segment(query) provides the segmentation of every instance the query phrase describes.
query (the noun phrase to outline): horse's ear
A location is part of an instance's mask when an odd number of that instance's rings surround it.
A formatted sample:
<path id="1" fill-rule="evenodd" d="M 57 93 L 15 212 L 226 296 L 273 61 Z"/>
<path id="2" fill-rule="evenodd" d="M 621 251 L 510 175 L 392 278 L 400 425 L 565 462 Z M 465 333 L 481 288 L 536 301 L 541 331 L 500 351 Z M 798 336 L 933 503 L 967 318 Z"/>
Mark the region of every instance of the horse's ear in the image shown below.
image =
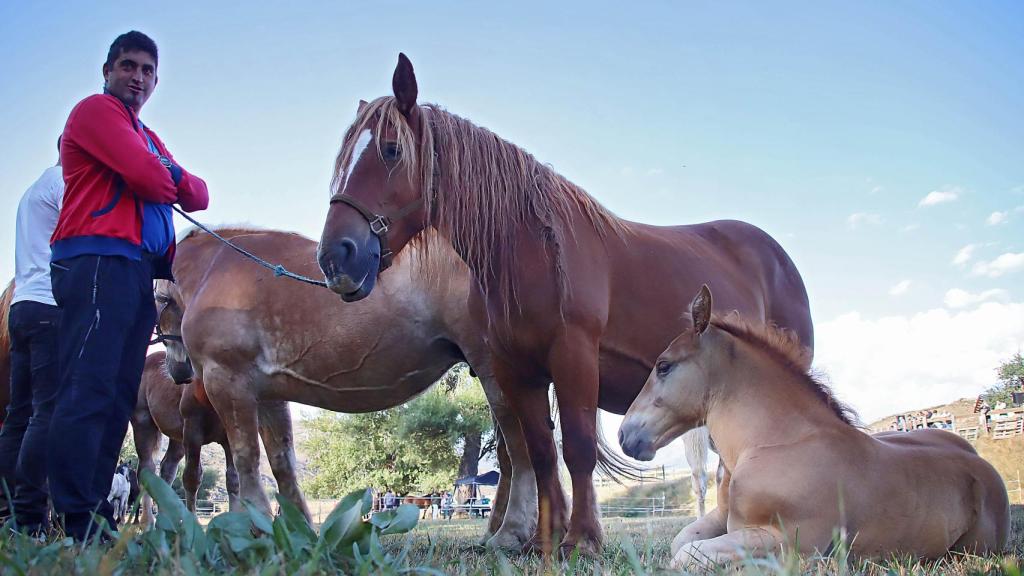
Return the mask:
<path id="1" fill-rule="evenodd" d="M 368 106 L 368 102 L 362 99 L 359 101 L 357 113 L 360 114 L 362 113 L 364 109 Z"/>
<path id="2" fill-rule="evenodd" d="M 398 61 L 393 77 L 393 89 L 394 95 L 397 101 L 399 111 L 408 118 L 417 102 L 418 89 L 413 67 L 410 60 L 401 52 Z"/>
<path id="3" fill-rule="evenodd" d="M 691 303 L 690 309 L 695 335 L 703 334 L 707 329 L 710 323 L 712 310 L 712 295 L 709 288 L 705 283 L 700 290 Z"/>

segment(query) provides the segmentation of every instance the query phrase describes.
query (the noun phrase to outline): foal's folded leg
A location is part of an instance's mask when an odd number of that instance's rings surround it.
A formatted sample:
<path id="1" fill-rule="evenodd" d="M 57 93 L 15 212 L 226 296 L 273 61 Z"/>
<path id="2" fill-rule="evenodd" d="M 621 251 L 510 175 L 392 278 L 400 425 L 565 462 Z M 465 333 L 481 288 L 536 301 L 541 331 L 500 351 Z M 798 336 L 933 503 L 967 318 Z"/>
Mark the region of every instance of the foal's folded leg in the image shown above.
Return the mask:
<path id="1" fill-rule="evenodd" d="M 747 557 L 757 557 L 778 550 L 783 541 L 782 535 L 774 526 L 744 528 L 727 534 L 706 540 L 695 541 L 683 544 L 674 555 L 670 566 L 675 569 L 688 569 L 735 561 Z"/>
<path id="2" fill-rule="evenodd" d="M 727 527 L 727 519 L 722 507 L 717 507 L 705 515 L 697 519 L 683 528 L 672 541 L 671 548 L 674 557 L 682 546 L 692 542 L 706 540 L 720 536 L 726 533 Z"/>

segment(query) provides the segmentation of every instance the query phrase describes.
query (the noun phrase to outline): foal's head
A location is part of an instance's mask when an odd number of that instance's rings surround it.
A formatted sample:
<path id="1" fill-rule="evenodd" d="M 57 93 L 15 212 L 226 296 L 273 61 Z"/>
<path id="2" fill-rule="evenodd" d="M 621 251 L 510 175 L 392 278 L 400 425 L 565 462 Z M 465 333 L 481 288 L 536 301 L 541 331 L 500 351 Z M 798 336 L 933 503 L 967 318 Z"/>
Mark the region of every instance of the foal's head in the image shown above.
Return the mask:
<path id="1" fill-rule="evenodd" d="M 724 363 L 728 362 L 728 351 L 707 341 L 718 339 L 722 336 L 708 329 L 711 323 L 712 297 L 709 289 L 705 284 L 689 306 L 693 325 L 677 337 L 659 357 L 643 388 L 628 410 L 619 432 L 620 445 L 626 454 L 639 460 L 651 460 L 659 449 L 689 430 L 703 424 L 713 392 L 714 381 L 709 377 Z"/>
<path id="2" fill-rule="evenodd" d="M 164 280 L 157 280 L 154 297 L 158 310 L 157 326 L 159 334 L 164 337 L 163 341 L 166 351 L 165 364 L 168 374 L 176 384 L 186 384 L 191 382 L 194 376 L 194 371 L 186 348 L 181 338 L 182 331 L 181 327 L 185 309 L 180 291 L 174 283 Z"/>
<path id="3" fill-rule="evenodd" d="M 410 60 L 401 54 L 393 78 L 393 95 L 360 104 L 356 120 L 348 129 L 336 162 L 332 186 L 332 198 L 318 250 L 318 260 L 329 288 L 347 301 L 356 301 L 368 296 L 374 288 L 378 273 L 389 267 L 392 254 L 397 254 L 417 234 L 424 229 L 423 191 L 431 186 L 433 147 L 423 126 L 425 112 L 416 103 L 418 87 Z"/>

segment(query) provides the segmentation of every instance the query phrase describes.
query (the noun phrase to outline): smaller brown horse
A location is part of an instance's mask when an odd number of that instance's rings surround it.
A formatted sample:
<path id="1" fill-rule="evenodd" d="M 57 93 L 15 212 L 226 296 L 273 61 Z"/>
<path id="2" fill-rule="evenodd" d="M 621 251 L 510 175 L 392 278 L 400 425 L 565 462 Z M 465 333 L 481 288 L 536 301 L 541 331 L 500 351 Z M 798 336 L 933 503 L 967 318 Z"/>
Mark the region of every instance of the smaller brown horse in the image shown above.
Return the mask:
<path id="1" fill-rule="evenodd" d="M 0 296 L 0 427 L 6 418 L 6 409 L 10 400 L 10 380 L 11 358 L 10 347 L 11 345 L 8 322 L 9 311 L 15 288 L 15 282 L 13 278 Z"/>
<path id="2" fill-rule="evenodd" d="M 436 493 L 419 496 L 408 495 L 403 498 L 401 502 L 404 504 L 412 504 L 421 510 L 421 519 L 426 519 L 433 504 L 439 505 L 440 501 L 440 496 Z"/>
<path id="3" fill-rule="evenodd" d="M 158 447 L 161 433 L 169 438 L 168 448 L 160 463 L 160 477 L 169 484 L 174 480 L 180 461 L 186 456 L 186 465 L 182 480 L 186 495 L 186 504 L 189 510 L 195 511 L 197 495 L 203 472 L 199 454 L 203 445 L 216 442 L 223 447 L 226 462 L 225 479 L 231 510 L 238 508 L 239 480 L 226 434 L 220 420 L 207 399 L 200 380 L 195 379 L 185 385 L 178 385 L 169 377 L 165 366 L 166 354 L 161 351 L 149 355 L 146 361 L 136 407 L 131 417 L 131 421 L 136 448 L 139 458 L 139 470 L 155 471 L 154 455 Z M 152 522 L 150 496 L 145 494 L 142 501 L 143 520 L 147 525 Z"/>
<path id="4" fill-rule="evenodd" d="M 809 375 L 810 357 L 793 334 L 761 323 L 749 323 L 736 314 L 712 319 L 712 294 L 705 285 L 691 304 L 692 328 L 679 335 L 659 358 L 644 387 L 628 411 L 620 429 L 620 442 L 625 453 L 645 461 L 653 458 L 655 451 L 686 431 L 705 422 L 727 470 L 727 485 L 717 510 L 686 527 L 672 543 L 674 567 L 735 560 L 747 552 L 756 556 L 777 550 L 786 543 L 798 545 L 801 554 L 829 549 L 836 529 L 850 536 L 851 553 L 872 558 L 901 553 L 931 559 L 952 551 L 984 554 L 1002 551 L 1009 533 L 1008 495 L 999 474 L 965 440 L 947 431 L 931 429 L 869 435 L 853 425 L 850 411 L 833 397 L 829 389 Z"/>

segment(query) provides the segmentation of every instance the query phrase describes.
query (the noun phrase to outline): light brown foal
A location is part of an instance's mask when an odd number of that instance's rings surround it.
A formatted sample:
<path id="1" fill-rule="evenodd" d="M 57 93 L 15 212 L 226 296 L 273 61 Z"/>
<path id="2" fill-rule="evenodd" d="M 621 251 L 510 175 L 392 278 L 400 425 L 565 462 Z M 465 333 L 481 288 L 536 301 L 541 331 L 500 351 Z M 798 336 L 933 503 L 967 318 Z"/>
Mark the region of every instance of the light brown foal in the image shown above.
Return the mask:
<path id="1" fill-rule="evenodd" d="M 797 546 L 801 554 L 829 550 L 836 529 L 848 535 L 852 554 L 877 558 L 896 553 L 936 559 L 951 551 L 982 554 L 999 552 L 1005 546 L 1009 531 L 1008 497 L 1002 478 L 965 440 L 947 431 L 931 429 L 870 435 L 851 424 L 849 411 L 809 374 L 810 359 L 793 334 L 759 323 L 747 323 L 738 314 L 712 319 L 712 296 L 706 285 L 691 304 L 692 328 L 678 336 L 658 360 L 643 389 L 627 413 L 620 430 L 620 443 L 627 454 L 646 461 L 653 458 L 655 451 L 689 429 L 706 422 L 728 472 L 718 509 L 682 530 L 672 544 L 674 567 L 734 560 L 745 554 L 760 555 L 778 550 L 782 545 Z"/>

